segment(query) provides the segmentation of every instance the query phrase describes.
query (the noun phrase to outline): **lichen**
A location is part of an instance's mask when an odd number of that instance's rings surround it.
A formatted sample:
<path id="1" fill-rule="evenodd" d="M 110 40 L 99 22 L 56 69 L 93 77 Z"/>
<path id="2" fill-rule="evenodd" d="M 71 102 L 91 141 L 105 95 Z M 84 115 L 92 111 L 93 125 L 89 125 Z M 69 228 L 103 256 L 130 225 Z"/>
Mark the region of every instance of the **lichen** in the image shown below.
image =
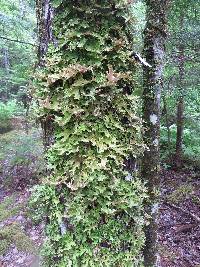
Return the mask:
<path id="1" fill-rule="evenodd" d="M 157 125 L 156 124 L 158 120 L 158 118 L 156 114 L 151 114 L 150 117 L 150 121 L 153 125 Z"/>
<path id="2" fill-rule="evenodd" d="M 51 45 L 45 60 L 46 64 L 44 68 L 38 70 L 35 95 L 40 104 L 38 115 L 42 121 L 52 122 L 54 131 L 54 143 L 48 148 L 47 158 L 50 175 L 44 179 L 43 185 L 37 187 L 32 200 L 38 204 L 38 209 L 48 223 L 46 227 L 47 239 L 44 249 L 46 266 L 89 266 L 141 266 L 141 249 L 144 242 L 143 225 L 143 201 L 146 196 L 145 188 L 141 180 L 137 177 L 128 181 L 126 177 L 133 177 L 135 171 L 128 164 L 130 158 L 136 158 L 142 154 L 144 148 L 141 136 L 141 121 L 137 116 L 139 100 L 133 93 L 136 86 L 134 79 L 136 68 L 135 60 L 131 58 L 132 41 L 128 32 L 128 26 L 130 22 L 126 1 L 111 0 L 113 1 L 76 1 L 76 4 L 64 1 L 56 1 L 56 11 L 53 26 L 54 35 L 57 40 L 57 47 Z"/>

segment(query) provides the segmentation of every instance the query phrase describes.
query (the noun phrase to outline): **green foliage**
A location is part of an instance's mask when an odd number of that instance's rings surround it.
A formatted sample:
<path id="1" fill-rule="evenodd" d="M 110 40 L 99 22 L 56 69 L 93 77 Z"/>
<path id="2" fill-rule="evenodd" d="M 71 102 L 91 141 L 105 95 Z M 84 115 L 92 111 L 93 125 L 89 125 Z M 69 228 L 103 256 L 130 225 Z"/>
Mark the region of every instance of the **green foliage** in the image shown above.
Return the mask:
<path id="1" fill-rule="evenodd" d="M 44 248 L 44 257 L 46 266 L 62 267 L 67 266 L 128 266 L 142 266 L 141 251 L 144 241 L 143 227 L 144 223 L 143 212 L 143 201 L 146 196 L 144 185 L 135 175 L 134 170 L 129 163 L 141 154 L 144 148 L 141 139 L 141 121 L 137 118 L 138 104 L 138 98 L 133 94 L 138 85 L 134 82 L 135 62 L 130 56 L 132 47 L 132 42 L 128 30 L 130 19 L 126 5 L 126 1 L 113 1 L 81 1 L 75 6 L 71 3 L 56 1 L 57 11 L 54 21 L 54 34 L 58 43 L 58 47 L 51 46 L 47 55 L 45 68 L 38 70 L 35 97 L 39 100 L 40 106 L 39 115 L 44 125 L 53 124 L 54 134 L 54 142 L 48 150 L 47 159 L 51 175 L 44 180 L 44 185 L 37 187 L 32 198 L 32 203 L 38 205 L 38 214 L 44 216 L 47 222 L 46 231 L 47 238 Z"/>
<path id="2" fill-rule="evenodd" d="M 44 168 L 44 162 L 42 158 L 43 151 L 40 132 L 36 129 L 32 129 L 28 134 L 21 130 L 17 130 L 7 133 L 0 135 L 0 160 L 1 166 L 0 170 L 3 177 L 3 185 L 8 189 L 15 189 L 22 188 L 27 185 L 34 184 L 37 182 Z"/>
<path id="3" fill-rule="evenodd" d="M 25 91 L 31 71 L 34 60 L 35 51 L 34 46 L 26 44 L 27 43 L 33 43 L 34 45 L 36 35 L 34 32 L 34 28 L 36 27 L 36 23 L 34 9 L 33 5 L 28 1 L 1 0 L 0 23 L 0 33 L 1 31 L 0 44 L 1 49 L 0 58 L 0 100 L 7 100 L 12 98 L 19 94 L 17 93 L 22 90 Z M 17 42 L 12 40 L 18 40 L 24 42 L 24 43 Z"/>
<path id="4" fill-rule="evenodd" d="M 171 145 L 169 148 L 167 143 L 166 120 L 166 115 L 164 110 L 163 114 L 162 123 L 163 127 L 161 133 L 162 154 L 166 157 L 166 155 L 173 154 L 176 146 L 176 126 L 177 102 L 180 95 L 184 100 L 184 123 L 183 146 L 183 158 L 191 162 L 196 165 L 199 165 L 200 160 L 199 155 L 200 150 L 199 143 L 199 136 L 200 96 L 199 98 L 200 90 L 199 75 L 200 65 L 198 61 L 198 52 L 199 41 L 198 34 L 199 30 L 200 8 L 198 2 L 194 0 L 190 1 L 184 0 L 174 0 L 172 1 L 168 20 L 169 38 L 167 38 L 166 53 L 167 51 L 167 62 L 165 70 L 165 78 L 163 96 L 164 94 L 167 107 L 168 118 L 169 122 L 171 135 Z M 180 81 L 180 72 L 181 62 L 183 66 L 183 74 L 182 81 Z"/>
<path id="5" fill-rule="evenodd" d="M 188 198 L 192 197 L 194 194 L 194 192 L 195 188 L 191 185 L 185 184 L 187 185 L 182 185 L 177 189 L 175 190 L 170 194 L 166 197 L 167 201 L 169 202 L 178 204 L 183 202 Z"/>
<path id="6" fill-rule="evenodd" d="M 1 123 L 0 128 L 0 134 L 4 132 L 8 131 L 12 129 L 12 124 L 11 120 L 14 116 L 18 115 L 23 112 L 23 109 L 18 105 L 17 104 L 15 100 L 11 100 L 6 103 L 0 102 L 0 119 Z"/>
<path id="7" fill-rule="evenodd" d="M 200 142 L 199 129 L 198 125 L 191 125 L 187 124 L 185 124 L 185 128 L 183 134 L 183 154 L 184 152 L 183 158 L 184 160 L 189 162 L 193 162 L 193 165 L 196 165 L 195 162 L 198 163 L 200 162 Z M 171 141 L 171 145 L 169 148 L 168 145 L 167 132 L 167 128 L 163 126 L 161 128 L 161 153 L 162 159 L 166 159 L 169 155 L 169 153 L 174 153 L 173 147 L 174 149 L 176 145 L 176 125 L 172 125 L 170 128 Z"/>
<path id="8" fill-rule="evenodd" d="M 15 198 L 16 197 L 12 196 L 10 197 L 5 198 L 5 199 L 0 205 L 0 223 L 3 223 L 3 226 L 1 226 L 0 231 L 0 255 L 2 255 L 6 253 L 10 246 L 14 244 L 17 248 L 19 250 L 27 252 L 33 252 L 35 251 L 34 246 L 31 240 L 25 233 L 21 228 L 20 224 L 16 223 L 8 224 L 9 225 L 4 224 L 5 220 L 6 220 L 18 214 L 19 210 L 21 210 L 22 206 L 21 205 L 17 205 L 13 206 L 15 202 Z"/>

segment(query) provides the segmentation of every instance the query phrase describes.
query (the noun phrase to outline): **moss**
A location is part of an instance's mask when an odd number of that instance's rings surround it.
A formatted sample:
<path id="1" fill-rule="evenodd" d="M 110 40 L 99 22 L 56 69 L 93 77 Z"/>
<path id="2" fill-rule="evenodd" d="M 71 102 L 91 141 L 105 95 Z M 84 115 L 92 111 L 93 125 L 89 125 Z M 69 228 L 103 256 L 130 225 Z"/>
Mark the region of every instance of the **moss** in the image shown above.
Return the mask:
<path id="1" fill-rule="evenodd" d="M 142 215 L 143 209 L 143 201 L 146 196 L 145 188 L 142 182 L 137 176 L 134 165 L 135 159 L 140 156 L 144 149 L 143 143 L 141 139 L 141 121 L 138 117 L 139 101 L 134 90 L 137 86 L 134 77 L 137 68 L 135 60 L 131 57 L 133 45 L 129 30 L 130 20 L 128 9 L 128 0 L 98 0 L 84 1 L 77 1 L 51 1 L 56 7 L 53 28 L 54 35 L 57 42 L 57 47 L 50 45 L 45 59 L 46 63 L 45 68 L 39 68 L 37 74 L 35 97 L 40 104 L 37 110 L 43 124 L 44 132 L 48 135 L 49 128 L 53 125 L 53 138 L 46 137 L 46 143 L 50 146 L 47 153 L 48 165 L 51 174 L 43 180 L 44 184 L 38 187 L 33 197 L 33 201 L 39 200 L 39 215 L 42 210 L 48 223 L 46 227 L 47 239 L 45 246 L 45 253 L 47 260 L 47 266 L 96 266 L 134 266 L 141 266 L 141 249 L 144 242 L 144 235 L 143 231 L 144 219 Z M 53 145 L 49 144 L 48 140 L 53 140 Z"/>
<path id="2" fill-rule="evenodd" d="M 194 192 L 195 188 L 191 185 L 185 184 L 186 185 L 182 185 L 177 189 L 175 190 L 170 194 L 166 197 L 167 201 L 169 201 L 169 202 L 178 204 L 186 200 L 186 199 L 191 197 L 195 199 L 196 201 L 196 198 L 194 194 Z"/>
<path id="3" fill-rule="evenodd" d="M 6 253 L 10 246 L 11 245 L 10 240 L 4 239 L 1 238 L 1 235 L 0 237 L 0 255 L 4 255 Z"/>
<path id="4" fill-rule="evenodd" d="M 0 230 L 0 254 L 3 255 L 9 248 L 11 244 L 13 244 L 20 250 L 28 252 L 32 252 L 34 251 L 34 247 L 32 242 L 30 238 L 27 236 L 18 223 L 14 223 L 2 227 Z M 12 217 L 17 215 L 22 209 L 25 206 L 22 204 L 18 204 L 13 207 L 16 198 L 13 194 L 12 196 L 5 198 L 3 202 L 0 205 L 0 222 L 3 222 L 8 219 Z"/>
<path id="5" fill-rule="evenodd" d="M 11 223 L 13 224 L 6 225 L 1 228 L 0 229 L 0 255 L 3 255 L 9 249 L 10 245 L 14 244 L 18 249 L 19 250 L 27 252 L 33 252 L 35 251 L 33 242 L 32 241 L 21 228 L 20 224 L 18 223 Z M 14 205 L 16 198 L 13 194 L 12 196 L 5 198 L 3 202 L 0 205 L 0 223 L 1 223 L 12 217 L 17 215 L 22 209 L 25 206 L 22 204 Z"/>
<path id="6" fill-rule="evenodd" d="M 5 198 L 3 202 L 0 205 L 0 222 L 2 222 L 13 216 L 17 215 L 19 211 L 23 208 L 23 204 L 14 205 L 15 201 L 15 197 L 13 194 L 12 196 Z"/>
<path id="7" fill-rule="evenodd" d="M 0 229 L 0 241 L 1 239 L 0 245 L 0 249 L 1 255 L 5 253 L 9 248 L 10 245 L 13 244 L 17 247 L 18 250 L 31 253 L 35 252 L 35 250 L 34 245 L 32 241 L 21 228 L 19 224 L 17 223 L 13 223 L 13 224 L 6 226 Z"/>

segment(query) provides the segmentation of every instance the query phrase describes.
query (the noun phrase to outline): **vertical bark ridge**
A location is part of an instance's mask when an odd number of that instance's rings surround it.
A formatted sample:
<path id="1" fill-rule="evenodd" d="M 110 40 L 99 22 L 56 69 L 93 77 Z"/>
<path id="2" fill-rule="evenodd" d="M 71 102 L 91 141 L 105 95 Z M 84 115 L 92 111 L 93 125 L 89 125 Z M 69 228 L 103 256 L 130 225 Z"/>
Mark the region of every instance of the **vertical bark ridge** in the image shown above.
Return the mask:
<path id="1" fill-rule="evenodd" d="M 142 168 L 142 175 L 147 184 L 148 190 L 150 197 L 150 202 L 147 206 L 147 212 L 151 217 L 149 226 L 145 228 L 146 242 L 144 250 L 144 259 L 146 267 L 152 267 L 158 265 L 157 244 L 157 231 L 158 201 L 158 194 L 160 185 L 159 168 L 160 170 L 159 161 L 159 146 L 160 124 L 160 100 L 162 84 L 162 76 L 164 64 L 166 29 L 166 13 L 168 5 L 168 0 L 146 0 L 147 10 L 147 21 L 144 33 L 144 55 L 147 61 L 152 67 L 144 67 L 144 80 L 143 103 L 143 115 L 145 132 L 144 135 L 144 141 L 148 148 L 144 154 Z"/>

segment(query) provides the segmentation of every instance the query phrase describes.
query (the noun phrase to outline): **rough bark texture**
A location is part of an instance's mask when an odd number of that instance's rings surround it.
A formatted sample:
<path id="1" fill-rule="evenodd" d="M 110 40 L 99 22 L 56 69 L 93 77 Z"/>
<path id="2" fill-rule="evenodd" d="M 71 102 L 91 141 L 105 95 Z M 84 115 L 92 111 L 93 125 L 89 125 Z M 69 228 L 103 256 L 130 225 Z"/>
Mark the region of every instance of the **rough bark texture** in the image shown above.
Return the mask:
<path id="1" fill-rule="evenodd" d="M 157 230 L 158 202 L 158 194 L 160 185 L 159 168 L 159 142 L 160 120 L 160 98 L 162 85 L 163 61 L 165 53 L 166 25 L 166 13 L 168 6 L 168 0 L 146 0 L 147 10 L 147 22 L 144 34 L 144 54 L 148 63 L 152 66 L 150 67 L 144 67 L 144 75 L 143 110 L 144 128 L 145 126 L 144 140 L 148 148 L 144 154 L 142 168 L 142 175 L 147 184 L 150 197 L 150 204 L 148 205 L 147 212 L 151 215 L 150 224 L 145 230 L 146 238 L 146 242 L 144 250 L 144 258 L 146 267 L 158 266 L 157 243 Z"/>
<path id="2" fill-rule="evenodd" d="M 165 96 L 163 96 L 163 106 L 164 104 L 163 108 L 165 116 L 166 125 L 167 129 L 167 133 L 168 145 L 168 150 L 170 150 L 171 146 L 171 138 L 170 125 L 169 118 L 168 109 L 167 102 Z"/>
<path id="3" fill-rule="evenodd" d="M 45 66 L 45 60 L 44 58 L 48 50 L 48 47 L 50 43 L 56 44 L 55 38 L 53 36 L 52 30 L 52 26 L 54 11 L 50 3 L 50 0 L 36 0 L 36 13 L 37 17 L 38 33 L 38 67 L 41 68 Z M 44 146 L 46 150 L 53 141 L 53 128 L 52 121 L 50 117 L 46 117 L 41 120 L 41 124 L 43 131 Z"/>
<path id="4" fill-rule="evenodd" d="M 53 10 L 53 9 L 50 4 L 50 0 L 36 0 L 36 13 L 37 17 L 38 33 L 38 68 L 40 68 L 44 67 L 45 63 L 45 59 L 44 58 L 48 50 L 48 48 L 49 44 L 53 42 L 54 44 L 56 43 L 53 36 L 52 32 Z M 52 142 L 53 136 L 52 131 L 53 133 L 53 128 L 51 118 L 49 117 L 43 117 L 41 121 L 41 125 L 43 130 L 43 134 L 44 144 L 45 149 L 47 149 Z"/>
<path id="5" fill-rule="evenodd" d="M 43 66 L 44 64 L 44 58 L 43 58 L 46 53 L 47 52 L 49 43 L 53 41 L 52 29 L 53 9 L 50 4 L 50 1 L 48 0 L 36 0 L 36 13 L 37 17 L 38 33 L 38 41 L 39 45 L 38 48 L 38 52 L 39 66 Z"/>
<path id="6" fill-rule="evenodd" d="M 176 159 L 175 157 L 176 167 L 179 168 L 180 168 L 182 164 L 182 152 L 183 138 L 184 118 L 184 98 L 183 89 L 184 69 L 184 45 L 180 43 L 179 50 L 179 92 L 177 104 L 177 127 L 176 146 Z M 182 27 L 183 22 L 182 21 L 182 16 L 180 26 Z"/>

